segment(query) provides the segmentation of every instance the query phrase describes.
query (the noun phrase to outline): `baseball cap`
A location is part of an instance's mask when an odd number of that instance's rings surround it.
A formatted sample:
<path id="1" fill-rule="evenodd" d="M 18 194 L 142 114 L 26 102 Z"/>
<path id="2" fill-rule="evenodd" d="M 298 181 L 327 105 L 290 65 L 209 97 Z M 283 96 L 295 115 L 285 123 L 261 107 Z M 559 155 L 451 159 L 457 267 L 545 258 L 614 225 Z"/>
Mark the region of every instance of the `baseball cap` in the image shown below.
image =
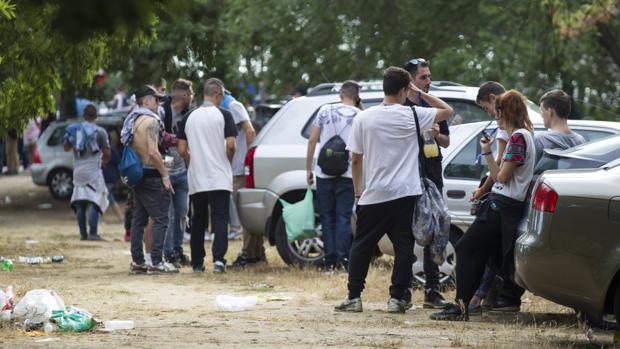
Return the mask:
<path id="1" fill-rule="evenodd" d="M 142 89 L 135 92 L 135 95 L 136 99 L 142 98 L 146 96 L 154 96 L 158 98 L 166 97 L 165 96 L 165 95 L 160 93 L 151 85 L 145 85 Z"/>

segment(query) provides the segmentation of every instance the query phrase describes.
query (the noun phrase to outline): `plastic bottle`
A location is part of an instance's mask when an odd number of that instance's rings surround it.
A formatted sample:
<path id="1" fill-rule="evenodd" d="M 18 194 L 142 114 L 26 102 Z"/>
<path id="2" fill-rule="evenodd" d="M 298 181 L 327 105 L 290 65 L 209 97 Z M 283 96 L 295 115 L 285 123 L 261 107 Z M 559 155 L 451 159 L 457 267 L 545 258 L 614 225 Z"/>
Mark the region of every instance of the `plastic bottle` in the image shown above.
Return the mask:
<path id="1" fill-rule="evenodd" d="M 54 263 L 59 263 L 63 262 L 64 258 L 64 256 L 60 255 L 56 255 L 51 257 L 51 261 Z"/>
<path id="2" fill-rule="evenodd" d="M 18 258 L 19 262 L 27 264 L 40 264 L 49 263 L 53 262 L 51 257 L 33 256 L 29 256 L 23 257 L 25 256 L 21 256 Z"/>
<path id="3" fill-rule="evenodd" d="M 238 297 L 226 295 L 218 295 L 216 298 L 216 305 L 219 310 L 232 312 L 243 311 L 253 308 L 257 303 L 257 296 L 252 296 Z"/>
<path id="4" fill-rule="evenodd" d="M 130 320 L 109 320 L 111 321 L 107 321 L 103 324 L 105 325 L 105 329 L 109 331 L 122 330 L 129 330 L 134 328 L 134 322 Z"/>
<path id="5" fill-rule="evenodd" d="M 1 267 L 2 270 L 5 271 L 12 271 L 14 267 L 12 260 L 3 258 L 4 257 L 0 257 Z"/>

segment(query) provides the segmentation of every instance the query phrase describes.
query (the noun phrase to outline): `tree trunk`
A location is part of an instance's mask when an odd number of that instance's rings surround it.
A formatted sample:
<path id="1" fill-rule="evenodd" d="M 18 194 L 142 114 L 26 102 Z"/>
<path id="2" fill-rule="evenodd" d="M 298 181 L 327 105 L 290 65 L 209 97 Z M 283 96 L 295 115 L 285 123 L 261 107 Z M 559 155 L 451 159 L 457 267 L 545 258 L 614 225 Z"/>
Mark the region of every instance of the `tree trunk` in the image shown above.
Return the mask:
<path id="1" fill-rule="evenodd" d="M 610 24 L 598 22 L 597 25 L 597 29 L 599 34 L 598 41 L 601 46 L 606 49 L 614 63 L 620 68 L 620 37 L 618 37 L 617 32 L 613 32 L 609 25 Z"/>

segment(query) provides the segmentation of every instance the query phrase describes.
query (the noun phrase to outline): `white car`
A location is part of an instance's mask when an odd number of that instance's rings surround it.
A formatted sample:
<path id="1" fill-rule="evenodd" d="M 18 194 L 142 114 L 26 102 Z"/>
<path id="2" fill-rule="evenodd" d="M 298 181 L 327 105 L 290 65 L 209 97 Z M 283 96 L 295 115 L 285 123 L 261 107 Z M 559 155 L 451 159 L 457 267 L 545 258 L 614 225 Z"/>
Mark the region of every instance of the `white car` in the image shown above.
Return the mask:
<path id="1" fill-rule="evenodd" d="M 307 188 L 305 166 L 307 142 L 315 115 L 322 105 L 339 101 L 338 91 L 341 84 L 332 83 L 316 86 L 307 96 L 294 99 L 284 105 L 259 134 L 246 157 L 246 187 L 238 191 L 239 213 L 242 224 L 251 234 L 264 234 L 277 249 L 282 259 L 289 264 L 313 264 L 320 261 L 323 255 L 323 244 L 320 237 L 301 241 L 288 242 L 282 219 L 282 207 L 278 199 L 294 202 L 301 200 Z M 478 144 L 479 134 L 483 129 L 497 127 L 490 117 L 475 103 L 478 88 L 447 82 L 433 82 L 429 92 L 450 104 L 456 113 L 447 121 L 451 124 L 450 147 L 442 150 L 443 157 L 444 195 L 452 216 L 451 243 L 448 247 L 449 254 L 445 264 L 440 266 L 441 282 L 447 282 L 451 277 L 456 263 L 453 245 L 473 221 L 468 200 L 469 193 L 477 187 L 486 170 L 485 163 L 475 164 L 476 155 L 480 152 Z M 620 132 L 620 123 L 613 123 L 589 121 L 577 121 L 570 124 L 587 139 L 593 139 Z M 383 100 L 382 81 L 362 83 L 360 95 L 365 108 L 378 104 Z M 415 281 L 424 284 L 422 249 L 417 245 L 414 250 L 417 259 L 413 267 Z M 542 128 L 542 122 L 537 105 L 528 101 L 528 111 L 537 128 Z M 386 235 L 379 243 L 381 253 L 393 254 L 393 248 Z M 321 227 L 317 214 L 317 229 L 320 233 Z M 319 151 L 317 146 L 315 161 Z"/>

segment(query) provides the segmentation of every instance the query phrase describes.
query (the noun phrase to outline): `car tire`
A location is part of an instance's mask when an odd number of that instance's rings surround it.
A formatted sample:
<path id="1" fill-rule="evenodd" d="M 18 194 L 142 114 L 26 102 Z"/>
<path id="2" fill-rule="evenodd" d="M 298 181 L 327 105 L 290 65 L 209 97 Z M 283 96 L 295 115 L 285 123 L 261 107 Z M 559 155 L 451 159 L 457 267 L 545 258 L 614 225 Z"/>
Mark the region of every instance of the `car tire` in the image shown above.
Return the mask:
<path id="1" fill-rule="evenodd" d="M 275 230 L 275 244 L 278 252 L 285 264 L 303 267 L 306 266 L 319 266 L 322 262 L 324 254 L 322 241 L 320 237 L 316 237 L 311 239 L 307 239 L 299 241 L 289 242 L 287 236 L 284 222 L 282 216 L 278 220 Z M 317 218 L 317 229 L 320 229 L 320 223 Z"/>
<path id="2" fill-rule="evenodd" d="M 449 242 L 447 247 L 448 255 L 443 267 L 440 267 L 440 283 L 439 287 L 443 291 L 454 289 L 456 284 L 455 276 L 456 256 L 454 247 L 463 234 L 459 229 L 452 227 L 450 231 Z M 413 270 L 412 288 L 416 288 L 423 289 L 426 281 L 423 271 L 419 270 L 420 268 L 415 262 L 412 268 Z M 420 252 L 418 258 L 423 259 L 423 252 Z M 441 268 L 445 271 L 450 270 L 449 274 L 441 272 Z M 416 244 L 416 248 L 419 248 Z"/>
<path id="3" fill-rule="evenodd" d="M 72 172 L 67 169 L 57 169 L 52 171 L 48 178 L 48 185 L 50 192 L 54 198 L 60 199 L 67 200 L 71 197 L 73 189 L 73 183 Z"/>

